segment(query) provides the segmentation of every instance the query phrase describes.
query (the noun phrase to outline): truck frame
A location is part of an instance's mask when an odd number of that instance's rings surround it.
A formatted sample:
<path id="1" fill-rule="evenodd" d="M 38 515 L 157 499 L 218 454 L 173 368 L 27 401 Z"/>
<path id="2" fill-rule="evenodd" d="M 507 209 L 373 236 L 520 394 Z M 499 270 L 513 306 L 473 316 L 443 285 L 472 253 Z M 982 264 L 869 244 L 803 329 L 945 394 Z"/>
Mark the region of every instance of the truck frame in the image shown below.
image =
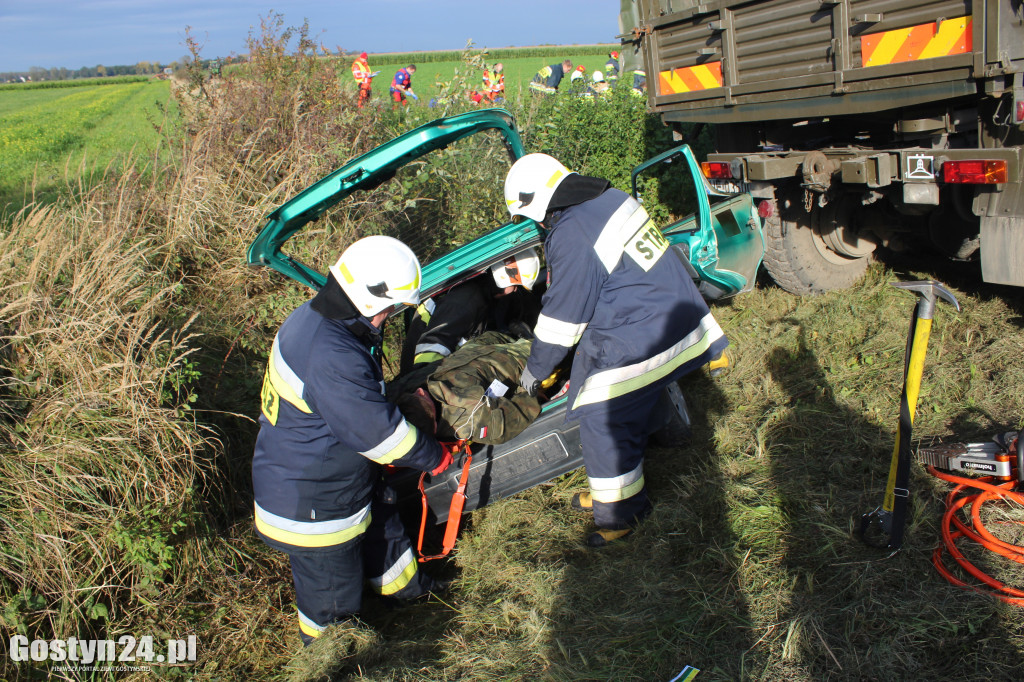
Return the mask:
<path id="1" fill-rule="evenodd" d="M 1024 287 L 1024 55 L 1024 11 L 1021 0 L 621 0 L 620 24 L 625 73 L 644 73 L 649 107 L 681 138 L 710 123 L 715 147 L 702 166 L 709 182 L 724 192 L 749 191 L 757 201 L 767 240 L 764 267 L 779 286 L 796 294 L 809 294 L 848 287 L 860 278 L 878 246 L 895 251 L 935 250 L 954 260 L 979 260 L 984 281 Z"/>

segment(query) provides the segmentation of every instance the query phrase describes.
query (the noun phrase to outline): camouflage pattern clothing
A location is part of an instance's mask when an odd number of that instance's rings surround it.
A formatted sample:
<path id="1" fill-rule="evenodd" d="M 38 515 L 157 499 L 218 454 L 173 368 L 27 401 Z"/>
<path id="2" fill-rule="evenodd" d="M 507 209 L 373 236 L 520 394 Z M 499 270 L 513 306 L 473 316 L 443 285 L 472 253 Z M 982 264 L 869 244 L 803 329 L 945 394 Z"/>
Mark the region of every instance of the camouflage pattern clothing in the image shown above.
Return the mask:
<path id="1" fill-rule="evenodd" d="M 387 398 L 395 403 L 411 423 L 431 433 L 431 421 L 436 422 L 436 437 L 441 440 L 469 439 L 475 442 L 489 444 L 504 443 L 520 433 L 541 413 L 538 398 L 529 396 L 517 383 L 530 353 L 531 341 L 496 332 L 486 332 L 469 341 L 448 357 L 420 367 L 394 380 L 387 387 Z M 427 401 L 422 391 L 416 392 L 425 386 L 431 401 Z"/>

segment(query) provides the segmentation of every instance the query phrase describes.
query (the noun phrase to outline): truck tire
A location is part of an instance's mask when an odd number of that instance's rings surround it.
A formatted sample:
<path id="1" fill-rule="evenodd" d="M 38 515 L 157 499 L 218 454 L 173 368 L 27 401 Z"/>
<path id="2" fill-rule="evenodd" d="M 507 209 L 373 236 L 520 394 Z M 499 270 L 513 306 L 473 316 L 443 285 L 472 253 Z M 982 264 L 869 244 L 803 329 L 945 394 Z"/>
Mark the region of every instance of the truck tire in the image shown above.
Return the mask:
<path id="1" fill-rule="evenodd" d="M 831 204 L 824 208 L 814 207 L 809 215 L 801 209 L 787 211 L 785 217 L 781 216 L 777 212 L 765 221 L 766 252 L 764 258 L 764 266 L 777 285 L 786 291 L 798 295 L 815 295 L 828 291 L 848 288 L 856 283 L 865 273 L 874 247 L 854 246 L 851 251 L 865 254 L 858 257 L 842 254 L 831 247 L 822 235 L 821 225 L 828 222 L 841 208 Z"/>

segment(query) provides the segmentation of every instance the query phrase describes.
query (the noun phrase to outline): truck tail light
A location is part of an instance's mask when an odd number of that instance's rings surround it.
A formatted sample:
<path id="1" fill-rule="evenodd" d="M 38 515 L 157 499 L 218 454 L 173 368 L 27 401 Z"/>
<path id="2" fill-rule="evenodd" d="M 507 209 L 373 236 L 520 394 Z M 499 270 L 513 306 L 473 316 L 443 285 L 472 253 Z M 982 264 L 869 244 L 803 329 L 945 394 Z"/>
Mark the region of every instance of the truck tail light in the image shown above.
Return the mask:
<path id="1" fill-rule="evenodd" d="M 1020 124 L 1024 123 L 1024 100 L 1016 101 L 1015 108 L 1015 123 Z"/>
<path id="2" fill-rule="evenodd" d="M 721 162 L 702 162 L 701 165 L 702 172 L 707 179 L 731 179 L 733 176 L 730 164 Z"/>
<path id="3" fill-rule="evenodd" d="M 1007 182 L 1007 162 L 1003 160 L 954 160 L 942 163 L 943 182 L 955 184 L 999 184 Z"/>

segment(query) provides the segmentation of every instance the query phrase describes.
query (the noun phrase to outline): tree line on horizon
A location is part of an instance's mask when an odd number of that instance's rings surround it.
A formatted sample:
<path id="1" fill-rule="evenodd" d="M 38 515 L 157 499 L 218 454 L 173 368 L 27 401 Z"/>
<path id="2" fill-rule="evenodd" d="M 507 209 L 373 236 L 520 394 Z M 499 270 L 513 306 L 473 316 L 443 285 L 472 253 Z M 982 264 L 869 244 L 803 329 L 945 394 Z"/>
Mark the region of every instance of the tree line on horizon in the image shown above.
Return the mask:
<path id="1" fill-rule="evenodd" d="M 23 82 L 57 81 L 131 75 L 153 75 L 161 73 L 169 68 L 173 71 L 186 68 L 192 62 L 192 57 L 187 55 L 168 63 L 144 60 L 132 65 L 119 65 L 109 66 L 98 64 L 94 66 L 84 66 L 79 69 L 71 69 L 64 67 L 54 67 L 48 68 L 33 66 L 25 71 L 0 71 L 0 83 Z M 200 60 L 203 68 L 208 69 L 218 64 L 245 61 L 245 57 L 233 56 L 225 59 L 217 58 Z"/>

